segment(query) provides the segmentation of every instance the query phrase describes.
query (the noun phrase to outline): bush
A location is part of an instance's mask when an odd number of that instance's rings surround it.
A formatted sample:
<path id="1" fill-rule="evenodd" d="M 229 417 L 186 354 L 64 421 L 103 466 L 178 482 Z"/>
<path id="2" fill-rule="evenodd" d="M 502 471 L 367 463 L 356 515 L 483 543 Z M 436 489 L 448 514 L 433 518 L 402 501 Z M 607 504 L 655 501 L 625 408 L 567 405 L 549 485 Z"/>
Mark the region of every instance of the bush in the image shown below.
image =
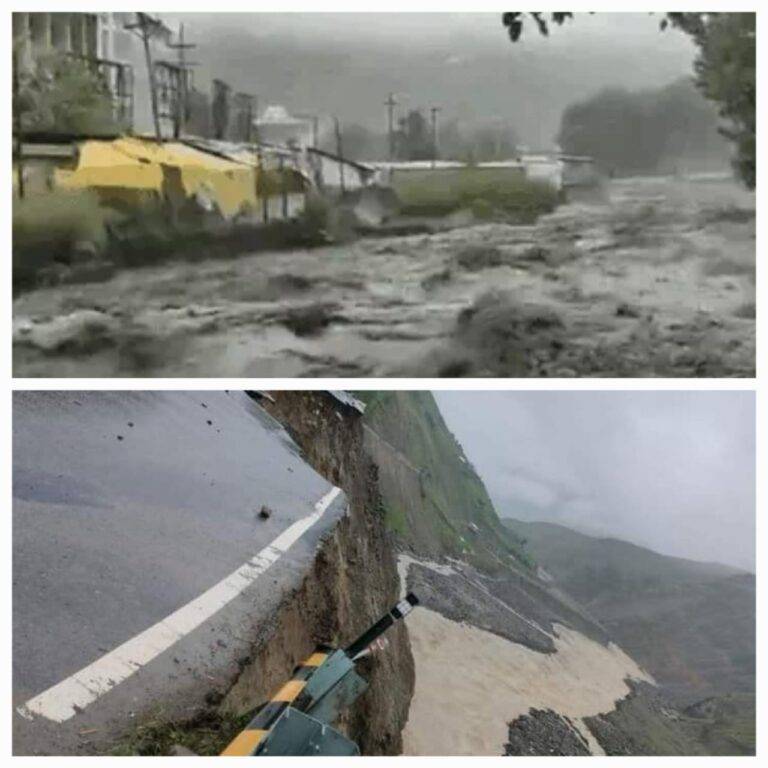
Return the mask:
<path id="1" fill-rule="evenodd" d="M 38 271 L 55 263 L 70 263 L 77 248 L 86 244 L 91 252 L 100 253 L 105 249 L 108 237 L 106 228 L 119 217 L 115 212 L 102 206 L 96 194 L 88 191 L 53 191 L 48 193 L 38 194 L 21 199 L 15 198 L 13 204 L 12 226 L 13 230 L 13 281 L 15 285 L 33 280 Z"/>
<path id="2" fill-rule="evenodd" d="M 468 167 L 464 169 L 415 172 L 408 172 L 399 176 L 395 175 L 394 188 L 402 204 L 402 212 L 407 215 L 436 216 L 445 216 L 461 209 L 471 209 L 478 218 L 511 218 L 521 223 L 531 223 L 540 215 L 554 210 L 559 200 L 558 191 L 548 184 L 530 180 L 512 169 Z"/>

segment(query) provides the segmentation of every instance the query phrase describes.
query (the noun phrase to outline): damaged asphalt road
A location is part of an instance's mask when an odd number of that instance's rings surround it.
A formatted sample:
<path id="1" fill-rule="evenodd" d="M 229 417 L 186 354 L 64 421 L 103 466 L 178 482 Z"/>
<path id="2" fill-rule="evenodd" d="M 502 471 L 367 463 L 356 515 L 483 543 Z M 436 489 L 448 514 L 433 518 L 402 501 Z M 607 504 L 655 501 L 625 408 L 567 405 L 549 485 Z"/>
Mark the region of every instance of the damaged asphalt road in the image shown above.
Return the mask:
<path id="1" fill-rule="evenodd" d="M 228 689 L 254 645 L 270 627 L 276 611 L 311 570 L 320 541 L 346 512 L 346 497 L 308 466 L 283 428 L 242 392 L 72 392 L 17 392 L 14 397 L 13 466 L 13 730 L 14 754 L 104 753 L 117 735 L 149 713 L 159 711 L 170 717 L 189 716 L 209 697 Z M 264 505 L 272 511 L 266 520 L 259 514 Z"/>
<path id="2" fill-rule="evenodd" d="M 746 377 L 754 375 L 755 329 L 755 197 L 728 180 L 625 179 L 613 181 L 588 196 L 579 194 L 531 227 L 486 222 L 428 234 L 373 238 L 308 250 L 271 252 L 192 263 L 169 263 L 151 268 L 126 270 L 104 283 L 43 288 L 18 296 L 14 304 L 14 375 L 19 376 L 555 376 L 699 376 Z"/>

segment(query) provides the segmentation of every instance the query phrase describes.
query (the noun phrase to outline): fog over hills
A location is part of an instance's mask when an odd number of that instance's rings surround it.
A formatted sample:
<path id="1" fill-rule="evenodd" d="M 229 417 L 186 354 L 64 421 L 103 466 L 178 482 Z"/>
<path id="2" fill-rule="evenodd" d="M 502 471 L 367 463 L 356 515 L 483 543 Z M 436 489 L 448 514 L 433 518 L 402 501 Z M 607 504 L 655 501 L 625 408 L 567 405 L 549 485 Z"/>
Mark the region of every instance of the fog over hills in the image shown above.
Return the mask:
<path id="1" fill-rule="evenodd" d="M 653 674 L 658 683 L 679 699 L 690 701 L 713 695 L 754 692 L 756 587 L 754 575 L 724 566 L 669 557 L 616 539 L 589 537 L 560 525 L 507 519 L 505 524 L 525 538 L 532 554 L 554 579 L 558 586 L 576 599 L 596 618 L 627 652 Z"/>
<path id="2" fill-rule="evenodd" d="M 685 36 L 675 30 L 659 31 L 659 14 L 577 14 L 576 19 L 541 39 L 531 27 L 520 43 L 510 44 L 498 13 L 318 14 L 204 14 L 163 14 L 172 27 L 183 21 L 187 38 L 195 43 L 196 81 L 201 89 L 207 89 L 212 77 L 222 78 L 236 89 L 256 94 L 261 105 L 279 103 L 294 111 L 336 115 L 346 124 L 356 123 L 378 131 L 386 130 L 384 100 L 392 90 L 405 108 L 442 106 L 441 121 L 457 121 L 468 127 L 491 120 L 510 121 L 523 141 L 534 147 L 551 146 L 564 107 L 609 85 L 637 89 L 661 86 L 692 72 L 693 47 Z"/>

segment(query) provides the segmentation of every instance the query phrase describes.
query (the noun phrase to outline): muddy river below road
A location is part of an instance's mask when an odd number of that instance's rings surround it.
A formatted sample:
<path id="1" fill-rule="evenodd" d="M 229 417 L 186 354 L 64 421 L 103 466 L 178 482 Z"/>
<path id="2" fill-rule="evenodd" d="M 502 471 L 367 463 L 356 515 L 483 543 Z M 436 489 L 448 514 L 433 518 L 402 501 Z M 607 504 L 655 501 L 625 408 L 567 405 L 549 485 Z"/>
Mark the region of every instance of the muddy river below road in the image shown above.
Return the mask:
<path id="1" fill-rule="evenodd" d="M 354 242 L 305 250 L 276 251 L 122 271 L 106 282 L 43 288 L 22 294 L 14 302 L 14 375 L 27 377 L 48 376 L 288 377 L 325 376 L 753 376 L 755 352 L 755 197 L 729 180 L 654 179 L 614 180 L 596 192 L 576 195 L 531 227 L 482 222 L 430 234 L 363 238 Z"/>

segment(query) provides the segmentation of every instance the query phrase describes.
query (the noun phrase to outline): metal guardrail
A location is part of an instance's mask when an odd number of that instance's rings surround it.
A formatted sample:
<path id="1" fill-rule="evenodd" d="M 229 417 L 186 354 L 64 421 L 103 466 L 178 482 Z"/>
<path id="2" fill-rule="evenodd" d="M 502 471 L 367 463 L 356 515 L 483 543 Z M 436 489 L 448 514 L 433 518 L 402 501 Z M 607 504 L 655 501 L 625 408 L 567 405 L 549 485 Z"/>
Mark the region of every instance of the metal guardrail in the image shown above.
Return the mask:
<path id="1" fill-rule="evenodd" d="M 395 622 L 404 618 L 418 603 L 416 596 L 410 593 L 345 649 L 319 648 L 295 670 L 290 680 L 279 689 L 221 754 L 225 756 L 253 756 L 354 755 L 359 753 L 358 746 L 330 726 L 366 690 L 368 683 L 355 672 L 355 662 L 369 653 L 374 645 Z"/>

